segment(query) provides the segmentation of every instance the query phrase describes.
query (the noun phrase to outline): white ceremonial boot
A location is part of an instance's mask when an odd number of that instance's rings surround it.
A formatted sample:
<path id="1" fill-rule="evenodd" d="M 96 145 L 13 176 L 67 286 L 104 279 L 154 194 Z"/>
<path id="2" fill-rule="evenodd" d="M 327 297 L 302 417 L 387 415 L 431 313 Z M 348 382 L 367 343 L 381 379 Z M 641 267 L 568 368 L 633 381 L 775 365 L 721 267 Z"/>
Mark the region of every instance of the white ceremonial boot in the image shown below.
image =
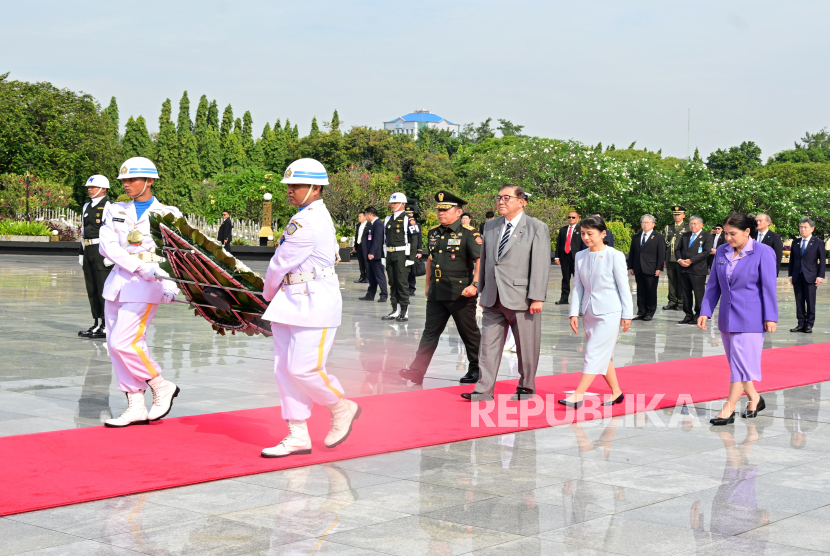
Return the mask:
<path id="1" fill-rule="evenodd" d="M 346 399 L 341 399 L 334 404 L 327 406 L 331 413 L 331 428 L 325 440 L 326 447 L 332 448 L 340 444 L 346 440 L 351 432 L 353 421 L 359 418 L 362 410 L 360 406 L 354 402 Z"/>
<path id="2" fill-rule="evenodd" d="M 293 455 L 297 455 L 310 454 L 312 446 L 307 427 L 306 421 L 302 421 L 288 420 L 289 431 L 289 435 L 282 440 L 276 447 L 262 449 L 261 456 L 265 458 L 278 458 Z"/>
<path id="3" fill-rule="evenodd" d="M 144 391 L 138 392 L 130 392 L 126 393 L 128 404 L 127 409 L 117 418 L 105 420 L 105 427 L 118 428 L 134 425 L 145 425 L 149 424 L 148 413 L 144 403 Z"/>
<path id="4" fill-rule="evenodd" d="M 147 383 L 153 394 L 153 404 L 149 412 L 148 417 L 150 421 L 156 421 L 166 416 L 171 410 L 174 398 L 178 396 L 180 389 L 173 383 L 164 379 L 160 376 L 156 376 Z"/>

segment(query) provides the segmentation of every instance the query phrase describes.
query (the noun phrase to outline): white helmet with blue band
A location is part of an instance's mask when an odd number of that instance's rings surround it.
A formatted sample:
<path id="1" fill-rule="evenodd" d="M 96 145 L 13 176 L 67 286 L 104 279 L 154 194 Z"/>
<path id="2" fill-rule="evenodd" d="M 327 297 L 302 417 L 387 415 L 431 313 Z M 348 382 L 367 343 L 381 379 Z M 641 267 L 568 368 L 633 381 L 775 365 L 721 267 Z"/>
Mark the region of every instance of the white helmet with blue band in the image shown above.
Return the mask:
<path id="1" fill-rule="evenodd" d="M 86 188 L 94 187 L 106 189 L 110 189 L 110 185 L 108 180 L 105 176 L 101 175 L 92 175 L 87 181 L 85 185 Z"/>
<path id="2" fill-rule="evenodd" d="M 129 178 L 148 178 L 159 179 L 158 172 L 153 162 L 144 157 L 133 157 L 124 162 L 121 166 L 119 174 L 117 179 L 121 180 Z"/>
<path id="3" fill-rule="evenodd" d="M 308 158 L 303 158 L 295 161 L 290 164 L 285 172 L 281 183 L 290 184 L 329 185 L 328 176 L 325 168 L 319 161 Z"/>
<path id="4" fill-rule="evenodd" d="M 407 198 L 405 194 L 401 192 L 395 192 L 390 198 L 388 204 L 395 204 L 402 203 L 407 204 Z"/>

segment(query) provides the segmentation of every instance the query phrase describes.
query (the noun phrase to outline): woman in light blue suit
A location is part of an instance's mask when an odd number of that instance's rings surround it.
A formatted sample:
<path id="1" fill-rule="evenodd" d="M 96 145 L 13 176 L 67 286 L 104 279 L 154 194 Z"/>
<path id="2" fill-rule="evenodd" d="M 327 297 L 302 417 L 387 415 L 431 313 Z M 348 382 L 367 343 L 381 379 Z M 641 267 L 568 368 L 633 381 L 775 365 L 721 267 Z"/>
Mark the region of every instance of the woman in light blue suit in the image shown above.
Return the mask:
<path id="1" fill-rule="evenodd" d="M 558 403 L 569 407 L 580 408 L 583 402 L 583 396 L 598 373 L 603 375 L 612 391 L 612 396 L 601 405 L 611 405 L 620 403 L 625 399 L 618 383 L 612 359 L 620 324 L 627 333 L 633 316 L 633 304 L 629 286 L 626 259 L 623 253 L 605 244 L 606 230 L 605 222 L 599 217 L 588 217 L 581 221 L 581 238 L 588 248 L 576 254 L 574 277 L 574 293 L 570 305 L 570 323 L 574 333 L 578 335 L 578 315 L 582 313 L 587 338 L 582 375 L 576 391 L 570 396 Z"/>

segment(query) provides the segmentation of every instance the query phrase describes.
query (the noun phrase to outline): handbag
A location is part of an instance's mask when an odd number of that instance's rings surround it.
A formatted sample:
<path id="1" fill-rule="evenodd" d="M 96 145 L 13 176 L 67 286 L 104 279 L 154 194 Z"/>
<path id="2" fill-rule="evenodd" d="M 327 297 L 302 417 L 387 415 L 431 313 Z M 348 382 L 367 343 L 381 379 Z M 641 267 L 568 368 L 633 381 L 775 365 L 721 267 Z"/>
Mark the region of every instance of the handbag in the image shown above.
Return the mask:
<path id="1" fill-rule="evenodd" d="M 424 261 L 422 256 L 422 258 L 416 258 L 414 261 L 414 265 L 415 273 L 416 277 L 425 276 L 426 272 L 426 266 Z"/>

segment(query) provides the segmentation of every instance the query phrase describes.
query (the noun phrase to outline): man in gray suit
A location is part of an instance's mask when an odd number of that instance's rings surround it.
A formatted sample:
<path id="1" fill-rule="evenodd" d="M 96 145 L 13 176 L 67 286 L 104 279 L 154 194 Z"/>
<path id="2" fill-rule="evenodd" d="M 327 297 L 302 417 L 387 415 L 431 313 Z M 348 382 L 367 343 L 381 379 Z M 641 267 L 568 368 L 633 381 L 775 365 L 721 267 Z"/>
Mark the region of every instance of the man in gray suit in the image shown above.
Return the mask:
<path id="1" fill-rule="evenodd" d="M 508 327 L 512 329 L 517 346 L 520 381 L 513 399 L 529 399 L 535 395 L 535 378 L 540 354 L 542 309 L 546 296 L 551 262 L 550 233 L 547 224 L 524 214 L 528 198 L 520 186 L 505 185 L 501 188 L 496 199 L 497 209 L 500 216 L 485 223 L 480 263 L 479 288 L 483 313 L 481 340 L 479 355 L 480 377 L 473 393 L 463 393 L 462 397 L 471 401 L 493 399 L 494 389 Z"/>

